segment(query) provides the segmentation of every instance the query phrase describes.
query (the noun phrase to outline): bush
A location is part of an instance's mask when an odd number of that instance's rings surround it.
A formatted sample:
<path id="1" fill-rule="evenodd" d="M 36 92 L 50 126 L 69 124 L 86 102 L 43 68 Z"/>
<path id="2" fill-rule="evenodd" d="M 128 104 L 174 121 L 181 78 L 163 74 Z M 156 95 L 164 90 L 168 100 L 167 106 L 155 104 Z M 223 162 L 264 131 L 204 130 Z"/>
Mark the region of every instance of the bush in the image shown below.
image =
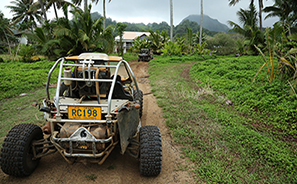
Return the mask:
<path id="1" fill-rule="evenodd" d="M 20 61 L 27 63 L 34 62 L 32 61 L 35 61 L 30 58 L 34 55 L 35 51 L 35 48 L 33 46 L 29 45 L 21 44 L 20 48 L 19 49 L 18 55 L 22 56 L 22 60 Z"/>
<path id="2" fill-rule="evenodd" d="M 236 47 L 236 43 L 235 39 L 230 36 L 229 34 L 223 33 L 219 33 L 214 36 L 214 37 L 209 39 L 206 41 L 207 45 L 206 47 L 211 50 L 215 51 L 216 54 L 221 55 L 235 54 L 237 51 Z"/>

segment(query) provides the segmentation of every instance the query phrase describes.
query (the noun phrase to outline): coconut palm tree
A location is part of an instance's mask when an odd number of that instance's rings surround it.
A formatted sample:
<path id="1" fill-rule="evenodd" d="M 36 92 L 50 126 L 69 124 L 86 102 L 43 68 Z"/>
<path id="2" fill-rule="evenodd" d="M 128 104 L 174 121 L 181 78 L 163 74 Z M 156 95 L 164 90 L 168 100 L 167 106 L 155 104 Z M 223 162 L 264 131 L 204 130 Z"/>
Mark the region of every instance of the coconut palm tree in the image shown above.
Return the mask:
<path id="1" fill-rule="evenodd" d="M 92 52 L 96 51 L 101 52 L 109 52 L 111 47 L 113 49 L 113 33 L 111 27 L 107 27 L 103 33 L 102 25 L 103 17 L 97 20 L 93 20 L 90 13 L 91 7 L 90 4 L 86 12 L 74 6 L 74 10 L 70 11 L 74 17 L 71 23 L 67 18 L 63 18 L 59 19 L 58 23 L 58 27 L 55 29 L 54 34 L 60 40 L 61 46 L 64 50 L 68 50 L 66 54 L 78 54 L 84 52 Z M 65 17 L 67 17 L 67 11 L 68 10 L 64 11 Z"/>
<path id="2" fill-rule="evenodd" d="M 199 41 L 199 45 L 201 45 L 202 41 L 202 35 L 203 21 L 203 0 L 201 0 L 201 13 L 200 28 L 200 34 L 199 39 L 200 37 Z"/>
<path id="3" fill-rule="evenodd" d="M 10 9 L 11 9 L 10 13 L 11 11 L 13 13 L 12 24 L 20 23 L 24 23 L 29 24 L 32 30 L 33 28 L 32 26 L 37 26 L 36 21 L 40 22 L 41 24 L 42 20 L 41 13 L 39 10 L 38 4 L 34 3 L 33 4 L 33 0 L 14 0 L 16 1 L 11 1 L 12 4 L 14 4 L 14 6 L 5 6 Z"/>
<path id="4" fill-rule="evenodd" d="M 84 2 L 84 11 L 87 11 L 88 7 L 88 0 L 71 0 L 73 4 L 81 6 L 79 5 L 83 4 L 81 3 Z M 93 3 L 98 4 L 99 0 L 91 0 L 92 2 Z M 105 0 L 104 1 L 103 5 L 105 8 Z M 111 0 L 108 1 L 110 2 Z"/>
<path id="5" fill-rule="evenodd" d="M 290 35 L 290 25 L 292 20 L 292 16 L 294 11 L 294 7 L 293 9 L 292 4 L 290 1 L 276 0 L 273 6 L 269 6 L 264 9 L 263 11 L 269 13 L 265 18 L 266 19 L 270 17 L 279 17 L 281 22 L 282 22 L 284 29 L 287 25 L 288 29 Z M 296 20 L 295 17 L 294 19 Z"/>
<path id="6" fill-rule="evenodd" d="M 13 33 L 10 27 L 9 20 L 10 19 L 4 18 L 4 14 L 0 11 L 0 39 L 1 43 L 0 48 L 1 49 L 2 42 L 3 43 L 5 43 L 4 48 L 6 44 L 9 48 L 9 51 L 11 55 L 10 41 L 9 40 L 11 39 L 9 39 L 13 34 Z"/>
<path id="7" fill-rule="evenodd" d="M 103 0 L 103 14 L 104 18 L 103 23 L 103 30 L 105 30 L 106 26 L 106 13 L 105 0 Z M 111 0 L 108 1 L 111 2 Z"/>
<path id="8" fill-rule="evenodd" d="M 256 48 L 255 50 L 254 45 L 259 45 L 257 44 L 263 43 L 262 32 L 258 29 L 257 24 L 258 24 L 257 13 L 256 9 L 253 3 L 250 3 L 249 9 L 247 10 L 239 9 L 241 10 L 237 12 L 237 15 L 239 18 L 240 23 L 244 24 L 243 25 L 242 27 L 239 25 L 231 21 L 228 21 L 229 25 L 233 27 L 230 31 L 233 31 L 238 33 L 242 35 L 246 38 L 246 43 L 249 48 L 249 50 L 253 52 L 253 54 L 257 53 Z"/>
<path id="9" fill-rule="evenodd" d="M 41 8 L 45 21 L 47 21 L 47 15 L 45 9 L 43 0 L 39 0 L 38 2 L 39 2 Z"/>
<path id="10" fill-rule="evenodd" d="M 173 4 L 172 0 L 170 0 L 170 40 L 173 41 Z"/>
<path id="11" fill-rule="evenodd" d="M 48 0 L 48 2 L 46 6 L 46 10 L 47 10 L 52 6 L 53 6 L 55 13 L 56 18 L 58 21 L 58 17 L 59 18 L 57 13 L 57 9 L 61 9 L 64 5 L 70 5 L 72 4 L 64 0 Z"/>
<path id="12" fill-rule="evenodd" d="M 80 5 L 79 6 L 82 4 L 83 0 L 72 0 L 72 3 L 76 5 Z M 84 11 L 86 11 L 88 7 L 88 0 L 84 0 Z"/>
<path id="13" fill-rule="evenodd" d="M 262 29 L 263 26 L 262 25 L 262 16 L 263 4 L 263 0 L 259 0 L 258 3 L 259 1 L 259 19 L 260 29 L 262 32 L 263 27 Z M 237 4 L 240 0 L 229 0 L 229 4 L 230 6 L 233 5 L 233 6 Z M 251 3 L 254 3 L 254 0 L 251 0 Z"/>

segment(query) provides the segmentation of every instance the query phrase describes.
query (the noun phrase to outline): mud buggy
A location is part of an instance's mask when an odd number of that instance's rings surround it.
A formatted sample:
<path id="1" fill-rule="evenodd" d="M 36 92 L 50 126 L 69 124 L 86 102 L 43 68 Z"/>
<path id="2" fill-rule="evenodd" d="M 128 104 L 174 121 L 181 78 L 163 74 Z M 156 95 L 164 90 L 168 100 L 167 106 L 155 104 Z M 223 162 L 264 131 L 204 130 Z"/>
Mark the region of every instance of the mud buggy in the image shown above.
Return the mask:
<path id="1" fill-rule="evenodd" d="M 35 103 L 34 105 L 39 106 L 39 110 L 43 112 L 46 123 L 42 128 L 33 124 L 19 124 L 12 128 L 7 135 L 2 146 L 1 153 L 1 168 L 3 172 L 9 175 L 21 177 L 28 176 L 35 170 L 41 157 L 51 154 L 58 151 L 67 162 L 71 164 L 80 159 L 86 159 L 91 162 L 101 164 L 104 162 L 114 148 L 119 145 L 121 154 L 127 153 L 140 160 L 140 174 L 147 176 L 156 176 L 161 172 L 162 162 L 162 147 L 161 136 L 159 128 L 155 126 L 141 126 L 141 121 L 143 102 L 143 95 L 137 84 L 136 79 L 128 63 L 120 57 L 109 56 L 99 53 L 84 53 L 78 56 L 59 58 L 49 72 L 46 87 L 46 98 L 41 104 Z M 59 68 L 57 87 L 55 97 L 50 100 L 49 88 L 51 75 L 58 66 Z"/>
<path id="2" fill-rule="evenodd" d="M 150 50 L 145 48 L 146 49 L 141 49 L 141 54 L 138 55 L 138 63 L 140 61 L 144 61 L 149 62 L 152 58 L 153 60 L 153 57 L 150 52 Z"/>

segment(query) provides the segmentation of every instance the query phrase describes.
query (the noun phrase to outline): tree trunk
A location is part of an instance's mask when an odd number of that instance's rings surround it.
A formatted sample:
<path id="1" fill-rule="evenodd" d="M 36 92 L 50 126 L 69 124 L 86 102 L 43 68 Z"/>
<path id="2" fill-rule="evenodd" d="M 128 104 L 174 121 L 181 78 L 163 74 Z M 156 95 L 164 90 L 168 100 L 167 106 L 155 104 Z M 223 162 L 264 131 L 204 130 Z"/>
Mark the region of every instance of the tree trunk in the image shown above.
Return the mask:
<path id="1" fill-rule="evenodd" d="M 105 0 L 103 0 L 103 14 L 104 18 L 103 23 L 103 31 L 105 31 L 106 25 L 106 13 Z"/>
<path id="2" fill-rule="evenodd" d="M 88 0 L 84 0 L 84 10 L 86 13 L 88 6 Z"/>
<path id="3" fill-rule="evenodd" d="M 173 4 L 172 0 L 170 0 L 170 39 L 173 43 Z"/>
<path id="4" fill-rule="evenodd" d="M 57 8 L 56 7 L 55 3 L 53 3 L 54 10 L 55 12 L 56 20 L 58 20 Z"/>
<path id="5" fill-rule="evenodd" d="M 200 28 L 200 32 L 199 41 L 199 45 L 203 44 L 202 43 L 202 35 L 203 21 L 203 0 L 201 0 L 201 13 Z"/>
<path id="6" fill-rule="evenodd" d="M 47 17 L 46 12 L 44 8 L 44 5 L 43 0 L 39 0 L 42 12 L 44 16 L 45 21 L 47 21 Z"/>
<path id="7" fill-rule="evenodd" d="M 260 30 L 262 31 L 263 30 L 262 21 L 262 14 L 263 4 L 263 0 L 259 0 L 259 16 Z"/>

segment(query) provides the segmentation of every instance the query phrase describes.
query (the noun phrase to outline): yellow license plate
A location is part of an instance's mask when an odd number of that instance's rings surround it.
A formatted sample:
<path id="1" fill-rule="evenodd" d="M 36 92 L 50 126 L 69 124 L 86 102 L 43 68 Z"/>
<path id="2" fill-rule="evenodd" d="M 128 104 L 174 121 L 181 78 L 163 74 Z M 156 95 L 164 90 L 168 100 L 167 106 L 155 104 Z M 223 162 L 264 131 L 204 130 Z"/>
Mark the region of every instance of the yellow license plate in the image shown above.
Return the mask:
<path id="1" fill-rule="evenodd" d="M 97 119 L 100 120 L 101 118 L 101 107 L 90 107 L 72 106 L 68 106 L 68 118 L 71 119 L 89 119 L 93 120 Z"/>

